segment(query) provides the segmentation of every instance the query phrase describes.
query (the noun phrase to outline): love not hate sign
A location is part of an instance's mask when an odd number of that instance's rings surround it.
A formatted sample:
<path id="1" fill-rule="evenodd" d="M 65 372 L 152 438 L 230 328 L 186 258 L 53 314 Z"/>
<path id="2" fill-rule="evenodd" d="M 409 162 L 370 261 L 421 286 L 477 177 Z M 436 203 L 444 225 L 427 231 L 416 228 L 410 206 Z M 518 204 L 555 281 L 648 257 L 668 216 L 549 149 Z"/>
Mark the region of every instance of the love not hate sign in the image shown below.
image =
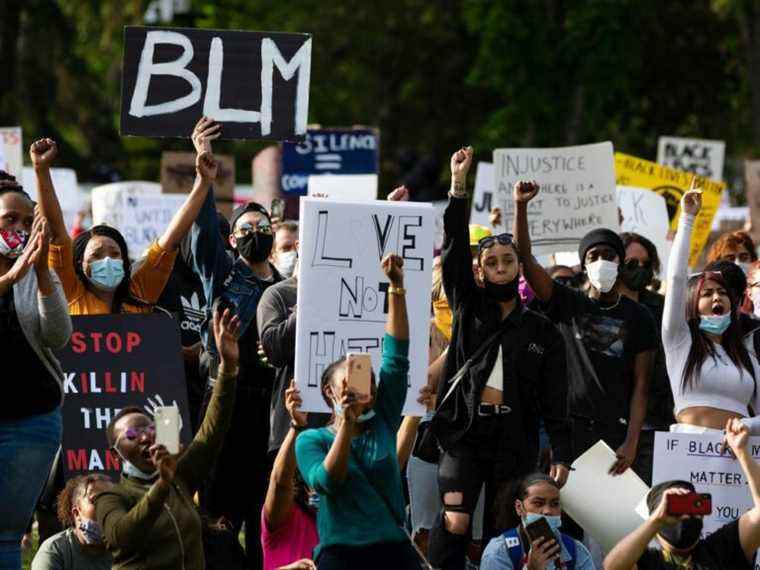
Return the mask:
<path id="1" fill-rule="evenodd" d="M 312 37 L 307 34 L 273 33 L 175 28 L 159 28 L 128 26 L 125 30 L 122 93 L 121 134 L 155 137 L 188 137 L 199 118 L 204 115 L 222 123 L 222 137 L 229 139 L 297 140 L 307 132 Z"/>
<path id="2" fill-rule="evenodd" d="M 381 259 L 392 252 L 402 257 L 410 335 L 410 382 L 404 412 L 411 415 L 422 415 L 425 409 L 416 402 L 419 390 L 427 381 L 434 220 L 432 205 L 385 201 L 347 202 L 302 197 L 300 201 L 300 256 L 296 342 L 296 382 L 302 394 L 304 411 L 328 411 L 321 395 L 320 380 L 325 367 L 350 352 L 369 352 L 377 375 L 381 361 L 382 343 L 389 305 L 388 280 L 381 268 Z"/>

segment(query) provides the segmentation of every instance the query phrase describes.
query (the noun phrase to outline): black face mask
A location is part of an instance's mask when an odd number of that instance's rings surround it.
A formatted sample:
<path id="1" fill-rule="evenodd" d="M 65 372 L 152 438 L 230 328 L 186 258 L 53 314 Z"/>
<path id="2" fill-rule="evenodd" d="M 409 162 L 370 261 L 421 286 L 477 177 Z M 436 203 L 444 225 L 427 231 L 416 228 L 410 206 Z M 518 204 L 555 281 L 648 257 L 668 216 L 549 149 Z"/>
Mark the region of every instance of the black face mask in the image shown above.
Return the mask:
<path id="1" fill-rule="evenodd" d="M 270 234 L 265 234 L 257 232 L 251 232 L 237 240 L 237 250 L 240 255 L 247 260 L 254 263 L 263 261 L 267 259 L 271 252 L 273 244 L 273 236 Z"/>
<path id="2" fill-rule="evenodd" d="M 509 301 L 516 297 L 518 293 L 519 281 L 519 274 L 511 281 L 506 283 L 498 284 L 484 280 L 485 293 L 490 298 L 498 302 L 504 302 Z"/>
<path id="3" fill-rule="evenodd" d="M 663 538 L 673 547 L 680 550 L 684 550 L 694 546 L 700 537 L 703 526 L 703 519 L 693 518 L 688 518 L 671 527 L 666 527 L 660 530 L 659 534 Z"/>
<path id="4" fill-rule="evenodd" d="M 620 277 L 625 285 L 634 291 L 642 292 L 651 283 L 654 275 L 653 269 L 649 266 L 640 267 L 637 261 L 633 260 L 624 265 L 620 273 Z"/>

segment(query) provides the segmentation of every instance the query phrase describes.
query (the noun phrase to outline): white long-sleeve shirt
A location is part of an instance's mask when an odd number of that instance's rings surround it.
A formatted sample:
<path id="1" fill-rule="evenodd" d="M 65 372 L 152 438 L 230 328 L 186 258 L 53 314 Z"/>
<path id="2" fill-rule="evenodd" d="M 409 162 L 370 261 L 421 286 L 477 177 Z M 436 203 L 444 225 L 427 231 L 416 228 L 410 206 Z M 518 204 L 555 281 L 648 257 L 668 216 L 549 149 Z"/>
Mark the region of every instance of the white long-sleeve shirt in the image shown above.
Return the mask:
<path id="1" fill-rule="evenodd" d="M 756 390 L 752 375 L 744 368 L 739 369 L 729 358 L 723 346 L 715 344 L 715 358 L 706 357 L 701 367 L 697 372 L 693 386 L 684 391 L 681 386 L 684 371 L 692 344 L 692 338 L 686 319 L 689 247 L 695 218 L 682 213 L 669 260 L 667 280 L 668 287 L 664 307 L 662 326 L 662 337 L 666 358 L 666 364 L 675 403 L 675 415 L 690 407 L 709 407 L 749 416 L 749 405 L 756 415 L 760 412 L 760 390 Z M 745 341 L 754 369 L 755 378 L 760 382 L 760 366 L 750 335 Z M 743 420 L 754 434 L 760 433 L 760 417 L 756 416 Z"/>

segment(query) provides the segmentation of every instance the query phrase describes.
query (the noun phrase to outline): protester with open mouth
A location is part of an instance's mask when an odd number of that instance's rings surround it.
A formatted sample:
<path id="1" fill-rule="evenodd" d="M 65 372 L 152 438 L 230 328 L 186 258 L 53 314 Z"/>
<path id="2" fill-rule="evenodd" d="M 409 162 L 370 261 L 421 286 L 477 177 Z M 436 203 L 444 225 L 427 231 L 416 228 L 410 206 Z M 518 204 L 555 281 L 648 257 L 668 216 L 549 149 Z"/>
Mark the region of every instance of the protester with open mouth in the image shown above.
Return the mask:
<path id="1" fill-rule="evenodd" d="M 720 432 L 730 418 L 740 419 L 754 433 L 760 433 L 760 418 L 753 417 L 760 405 L 757 386 L 758 360 L 751 346 L 751 337 L 744 339 L 738 317 L 739 298 L 734 294 L 721 273 L 708 271 L 689 277 L 687 265 L 690 252 L 690 241 L 695 219 L 701 208 L 701 192 L 692 182 L 692 189 L 682 197 L 681 215 L 668 266 L 668 294 L 665 301 L 662 331 L 667 367 L 675 402 L 676 425 L 671 426 L 671 431 L 694 433 Z"/>

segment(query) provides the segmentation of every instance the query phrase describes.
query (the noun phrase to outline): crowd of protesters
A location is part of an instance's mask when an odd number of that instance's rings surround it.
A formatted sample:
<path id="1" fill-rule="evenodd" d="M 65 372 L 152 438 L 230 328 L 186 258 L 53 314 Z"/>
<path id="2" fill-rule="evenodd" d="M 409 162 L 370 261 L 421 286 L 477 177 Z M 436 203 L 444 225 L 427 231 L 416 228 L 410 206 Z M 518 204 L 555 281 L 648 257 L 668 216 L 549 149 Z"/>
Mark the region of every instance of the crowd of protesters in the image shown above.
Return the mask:
<path id="1" fill-rule="evenodd" d="M 0 404 L 0 568 L 20 569 L 22 542 L 35 516 L 39 522 L 41 545 L 32 563 L 33 570 L 200 568 L 280 569 L 481 568 L 488 570 L 563 568 L 591 569 L 752 568 L 760 540 L 760 468 L 748 450 L 749 435 L 759 434 L 760 263 L 753 242 L 745 232 L 726 233 L 709 249 L 705 271 L 689 275 L 690 238 L 702 200 L 695 185 L 682 198 L 678 231 L 663 275 L 657 248 L 643 236 L 598 227 L 579 242 L 579 267 L 542 266 L 532 254 L 527 205 L 541 192 L 538 182 L 520 181 L 513 186 L 513 233 L 493 233 L 492 227 L 468 226 L 468 176 L 474 152 L 468 146 L 450 156 L 451 188 L 443 219 L 444 243 L 433 269 L 429 354 L 410 354 L 403 258 L 390 254 L 380 262 L 390 287 L 381 367 L 371 374 L 371 395 L 363 397 L 348 386 L 345 356 L 323 369 L 320 389 L 330 414 L 305 414 L 294 376 L 299 268 L 299 227 L 296 221 L 275 219 L 256 201 L 235 208 L 229 220 L 217 211 L 213 189 L 218 167 L 211 147 L 222 126 L 203 117 L 191 135 L 197 154 L 195 184 L 161 236 L 136 261 L 119 230 L 101 224 L 69 234 L 49 171 L 58 153 L 56 142 L 44 138 L 31 145 L 30 157 L 37 176 L 37 205 L 13 177 L 0 171 L 0 321 L 3 357 L 25 363 L 24 379 Z M 73 316 L 159 312 L 179 320 L 185 376 L 193 438 L 177 455 L 156 442 L 155 420 L 136 404 L 119 410 L 106 429 L 107 444 L 120 458 L 121 476 L 117 482 L 97 472 L 63 481 L 59 450 L 62 428 L 63 372 L 54 352 L 69 342 Z M 651 516 L 607 553 L 562 508 L 562 493 L 576 459 L 601 439 L 615 452 L 615 460 L 601 476 L 619 476 L 630 469 L 651 486 L 655 431 L 721 435 L 743 470 L 754 507 L 705 538 L 701 516 L 673 516 L 667 509 L 668 497 L 696 491 L 689 481 L 666 481 L 653 487 L 646 498 Z M 411 358 L 426 358 L 429 382 L 415 397 L 429 410 L 422 418 L 402 417 Z M 43 512 L 55 503 L 59 528 L 43 532 Z M 534 538 L 525 527 L 543 520 L 551 535 Z M 409 190 L 400 186 L 388 199 L 409 200 Z M 501 212 L 494 211 L 491 222 L 500 226 Z"/>

